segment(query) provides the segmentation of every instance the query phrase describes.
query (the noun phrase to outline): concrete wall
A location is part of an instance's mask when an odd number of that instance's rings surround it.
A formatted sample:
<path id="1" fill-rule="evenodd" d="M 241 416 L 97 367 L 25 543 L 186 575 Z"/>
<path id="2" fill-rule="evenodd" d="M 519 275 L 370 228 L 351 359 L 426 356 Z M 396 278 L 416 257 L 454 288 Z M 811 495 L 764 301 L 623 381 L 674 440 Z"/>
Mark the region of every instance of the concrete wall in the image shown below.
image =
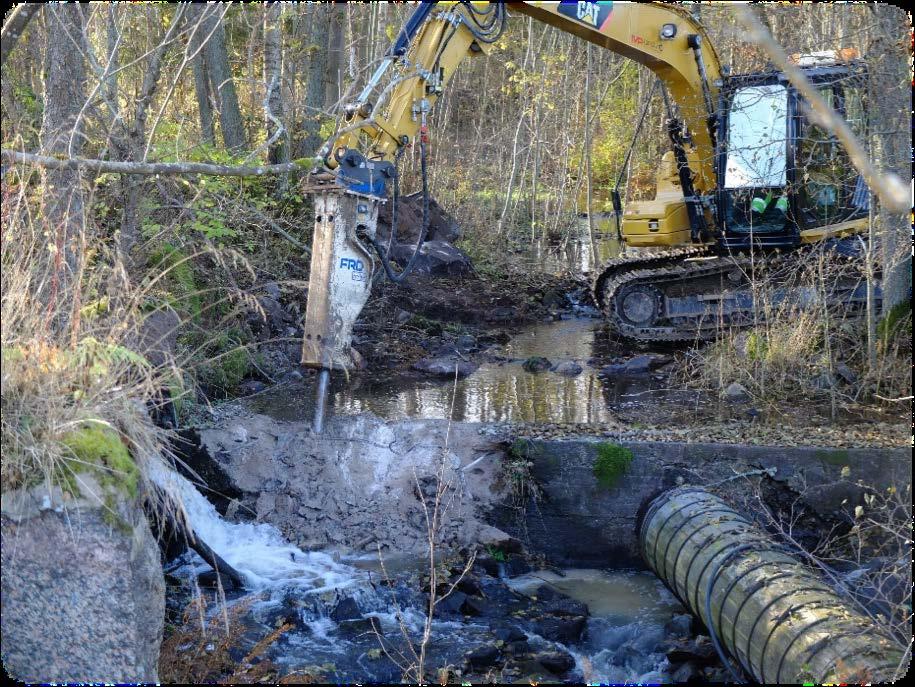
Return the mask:
<path id="1" fill-rule="evenodd" d="M 834 522 L 860 503 L 865 490 L 858 482 L 878 488 L 911 482 L 911 455 L 906 449 L 823 449 L 804 447 L 772 447 L 650 442 L 640 443 L 622 442 L 634 455 L 628 470 L 611 487 L 600 486 L 593 472 L 600 442 L 589 440 L 551 441 L 532 440 L 516 443 L 515 451 L 531 461 L 530 476 L 540 496 L 507 501 L 491 512 L 492 523 L 524 541 L 531 552 L 542 554 L 552 564 L 583 566 L 641 566 L 636 539 L 636 522 L 640 508 L 657 492 L 681 483 L 707 485 L 756 469 L 776 468 L 774 480 L 763 479 L 761 491 L 768 506 L 778 511 L 779 504 L 799 496 L 811 529 L 820 529 L 817 523 Z M 738 478 L 719 486 L 721 490 L 739 498 L 756 481 Z M 847 478 L 842 476 L 842 467 L 849 467 Z"/>

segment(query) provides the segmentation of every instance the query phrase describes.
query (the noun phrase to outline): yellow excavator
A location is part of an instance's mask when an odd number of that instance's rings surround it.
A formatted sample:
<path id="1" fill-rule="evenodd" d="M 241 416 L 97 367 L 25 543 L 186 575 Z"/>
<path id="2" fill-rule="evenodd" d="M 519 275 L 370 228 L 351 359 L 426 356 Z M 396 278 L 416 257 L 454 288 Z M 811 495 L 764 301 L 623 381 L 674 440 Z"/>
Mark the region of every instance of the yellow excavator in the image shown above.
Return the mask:
<path id="1" fill-rule="evenodd" d="M 689 340 L 712 337 L 722 325 L 737 326 L 754 320 L 753 292 L 746 284 L 752 261 L 774 253 L 782 270 L 792 271 L 791 256 L 811 245 L 836 241 L 867 229 L 869 191 L 834 138 L 817 127 L 802 98 L 780 71 L 734 76 L 722 65 L 700 22 L 682 6 L 666 3 L 564 2 L 463 3 L 420 2 L 355 101 L 345 107 L 338 131 L 319 150 L 320 164 L 305 181 L 305 190 L 315 195 L 315 223 L 302 364 L 319 369 L 315 430 L 321 429 L 330 370 L 350 370 L 352 327 L 370 293 L 373 275 L 381 268 L 392 281 L 401 282 L 412 270 L 428 229 L 428 191 L 426 184 L 428 121 L 436 102 L 464 58 L 487 55 L 505 29 L 507 10 L 530 17 L 638 62 L 656 74 L 666 108 L 670 151 L 663 156 L 657 175 L 655 198 L 623 204 L 617 191 L 612 192 L 618 232 L 628 251 L 595 272 L 594 298 L 619 336 L 645 342 Z M 423 184 L 423 225 L 412 258 L 397 272 L 375 235 L 380 203 L 391 202 L 396 224 L 397 161 L 407 145 L 418 144 Z M 864 121 L 863 63 L 842 51 L 803 56 L 797 64 L 838 112 L 861 127 Z M 864 287 L 854 282 L 831 296 L 854 308 L 864 302 Z M 811 300 L 810 289 L 783 289 L 780 299 Z"/>

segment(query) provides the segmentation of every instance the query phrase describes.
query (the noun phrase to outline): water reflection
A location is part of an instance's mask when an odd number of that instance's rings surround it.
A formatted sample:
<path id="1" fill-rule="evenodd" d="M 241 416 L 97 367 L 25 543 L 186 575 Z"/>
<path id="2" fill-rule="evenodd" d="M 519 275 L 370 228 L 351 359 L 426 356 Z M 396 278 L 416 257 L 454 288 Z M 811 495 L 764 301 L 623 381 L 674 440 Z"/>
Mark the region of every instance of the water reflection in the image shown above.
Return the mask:
<path id="1" fill-rule="evenodd" d="M 551 274 L 558 274 L 568 272 L 577 275 L 589 273 L 610 259 L 620 254 L 621 245 L 617 238 L 615 218 L 611 215 L 602 214 L 594 217 L 594 240 L 589 236 L 588 218 L 579 218 L 570 237 L 564 240 L 554 241 L 542 238 L 534 241 L 521 258 L 530 268 Z"/>
<path id="2" fill-rule="evenodd" d="M 494 360 L 484 363 L 472 374 L 456 383 L 415 375 L 398 376 L 387 379 L 353 378 L 348 382 L 338 375 L 332 382 L 330 406 L 334 414 L 372 413 L 386 419 L 424 418 L 476 422 L 549 422 L 594 423 L 609 422 L 615 418 L 611 408 L 633 395 L 658 387 L 659 383 L 651 377 L 608 380 L 598 376 L 599 368 L 588 366 L 588 359 L 597 354 L 605 343 L 601 321 L 573 319 L 534 326 L 515 336 L 510 343 L 495 350 Z M 313 415 L 313 388 L 307 384 L 277 388 L 251 399 L 253 410 L 284 420 L 307 420 Z M 530 356 L 544 356 L 555 364 L 565 361 L 576 361 L 584 368 L 581 374 L 570 378 L 553 372 L 529 373 L 520 364 Z"/>

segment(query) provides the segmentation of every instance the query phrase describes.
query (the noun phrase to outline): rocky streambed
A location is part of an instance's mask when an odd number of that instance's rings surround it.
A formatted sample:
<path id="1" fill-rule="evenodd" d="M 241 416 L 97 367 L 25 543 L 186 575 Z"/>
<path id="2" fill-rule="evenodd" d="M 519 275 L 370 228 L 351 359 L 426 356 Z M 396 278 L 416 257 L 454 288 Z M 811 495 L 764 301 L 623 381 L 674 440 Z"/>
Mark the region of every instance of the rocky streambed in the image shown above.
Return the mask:
<path id="1" fill-rule="evenodd" d="M 719 676 L 716 655 L 690 618 L 654 576 L 640 571 L 541 568 L 522 552 L 517 541 L 506 539 L 499 544 L 440 554 L 435 571 L 435 600 L 430 623 L 430 568 L 425 557 L 394 552 L 355 555 L 336 550 L 304 551 L 288 543 L 272 524 L 228 521 L 186 479 L 170 476 L 172 487 L 180 493 L 190 522 L 212 547 L 244 576 L 247 589 L 234 589 L 226 579 L 218 580 L 204 561 L 191 552 L 180 555 L 168 565 L 170 619 L 174 624 L 162 650 L 162 678 L 311 680 L 323 682 L 392 682 L 418 679 L 420 667 L 426 679 L 544 682 L 655 683 Z M 210 634 L 198 633 L 202 619 Z"/>

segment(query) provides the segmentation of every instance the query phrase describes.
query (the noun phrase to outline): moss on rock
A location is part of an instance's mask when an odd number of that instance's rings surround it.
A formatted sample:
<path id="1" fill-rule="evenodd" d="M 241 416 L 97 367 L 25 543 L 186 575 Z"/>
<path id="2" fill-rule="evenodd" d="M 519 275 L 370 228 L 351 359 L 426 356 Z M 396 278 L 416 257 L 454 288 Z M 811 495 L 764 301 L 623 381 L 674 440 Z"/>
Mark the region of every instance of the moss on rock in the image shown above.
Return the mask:
<path id="1" fill-rule="evenodd" d="M 633 459 L 633 452 L 628 448 L 614 444 L 603 442 L 597 445 L 597 457 L 593 467 L 593 471 L 599 485 L 607 489 L 614 487 L 622 476 L 627 472 Z"/>
<path id="2" fill-rule="evenodd" d="M 71 473 L 67 483 L 72 488 L 72 473 L 91 471 L 96 475 L 103 486 L 112 486 L 122 490 L 132 497 L 137 495 L 140 474 L 137 466 L 117 432 L 106 426 L 90 424 L 67 434 L 61 439 L 61 443 L 71 452 L 72 458 L 67 460 L 67 467 Z"/>

